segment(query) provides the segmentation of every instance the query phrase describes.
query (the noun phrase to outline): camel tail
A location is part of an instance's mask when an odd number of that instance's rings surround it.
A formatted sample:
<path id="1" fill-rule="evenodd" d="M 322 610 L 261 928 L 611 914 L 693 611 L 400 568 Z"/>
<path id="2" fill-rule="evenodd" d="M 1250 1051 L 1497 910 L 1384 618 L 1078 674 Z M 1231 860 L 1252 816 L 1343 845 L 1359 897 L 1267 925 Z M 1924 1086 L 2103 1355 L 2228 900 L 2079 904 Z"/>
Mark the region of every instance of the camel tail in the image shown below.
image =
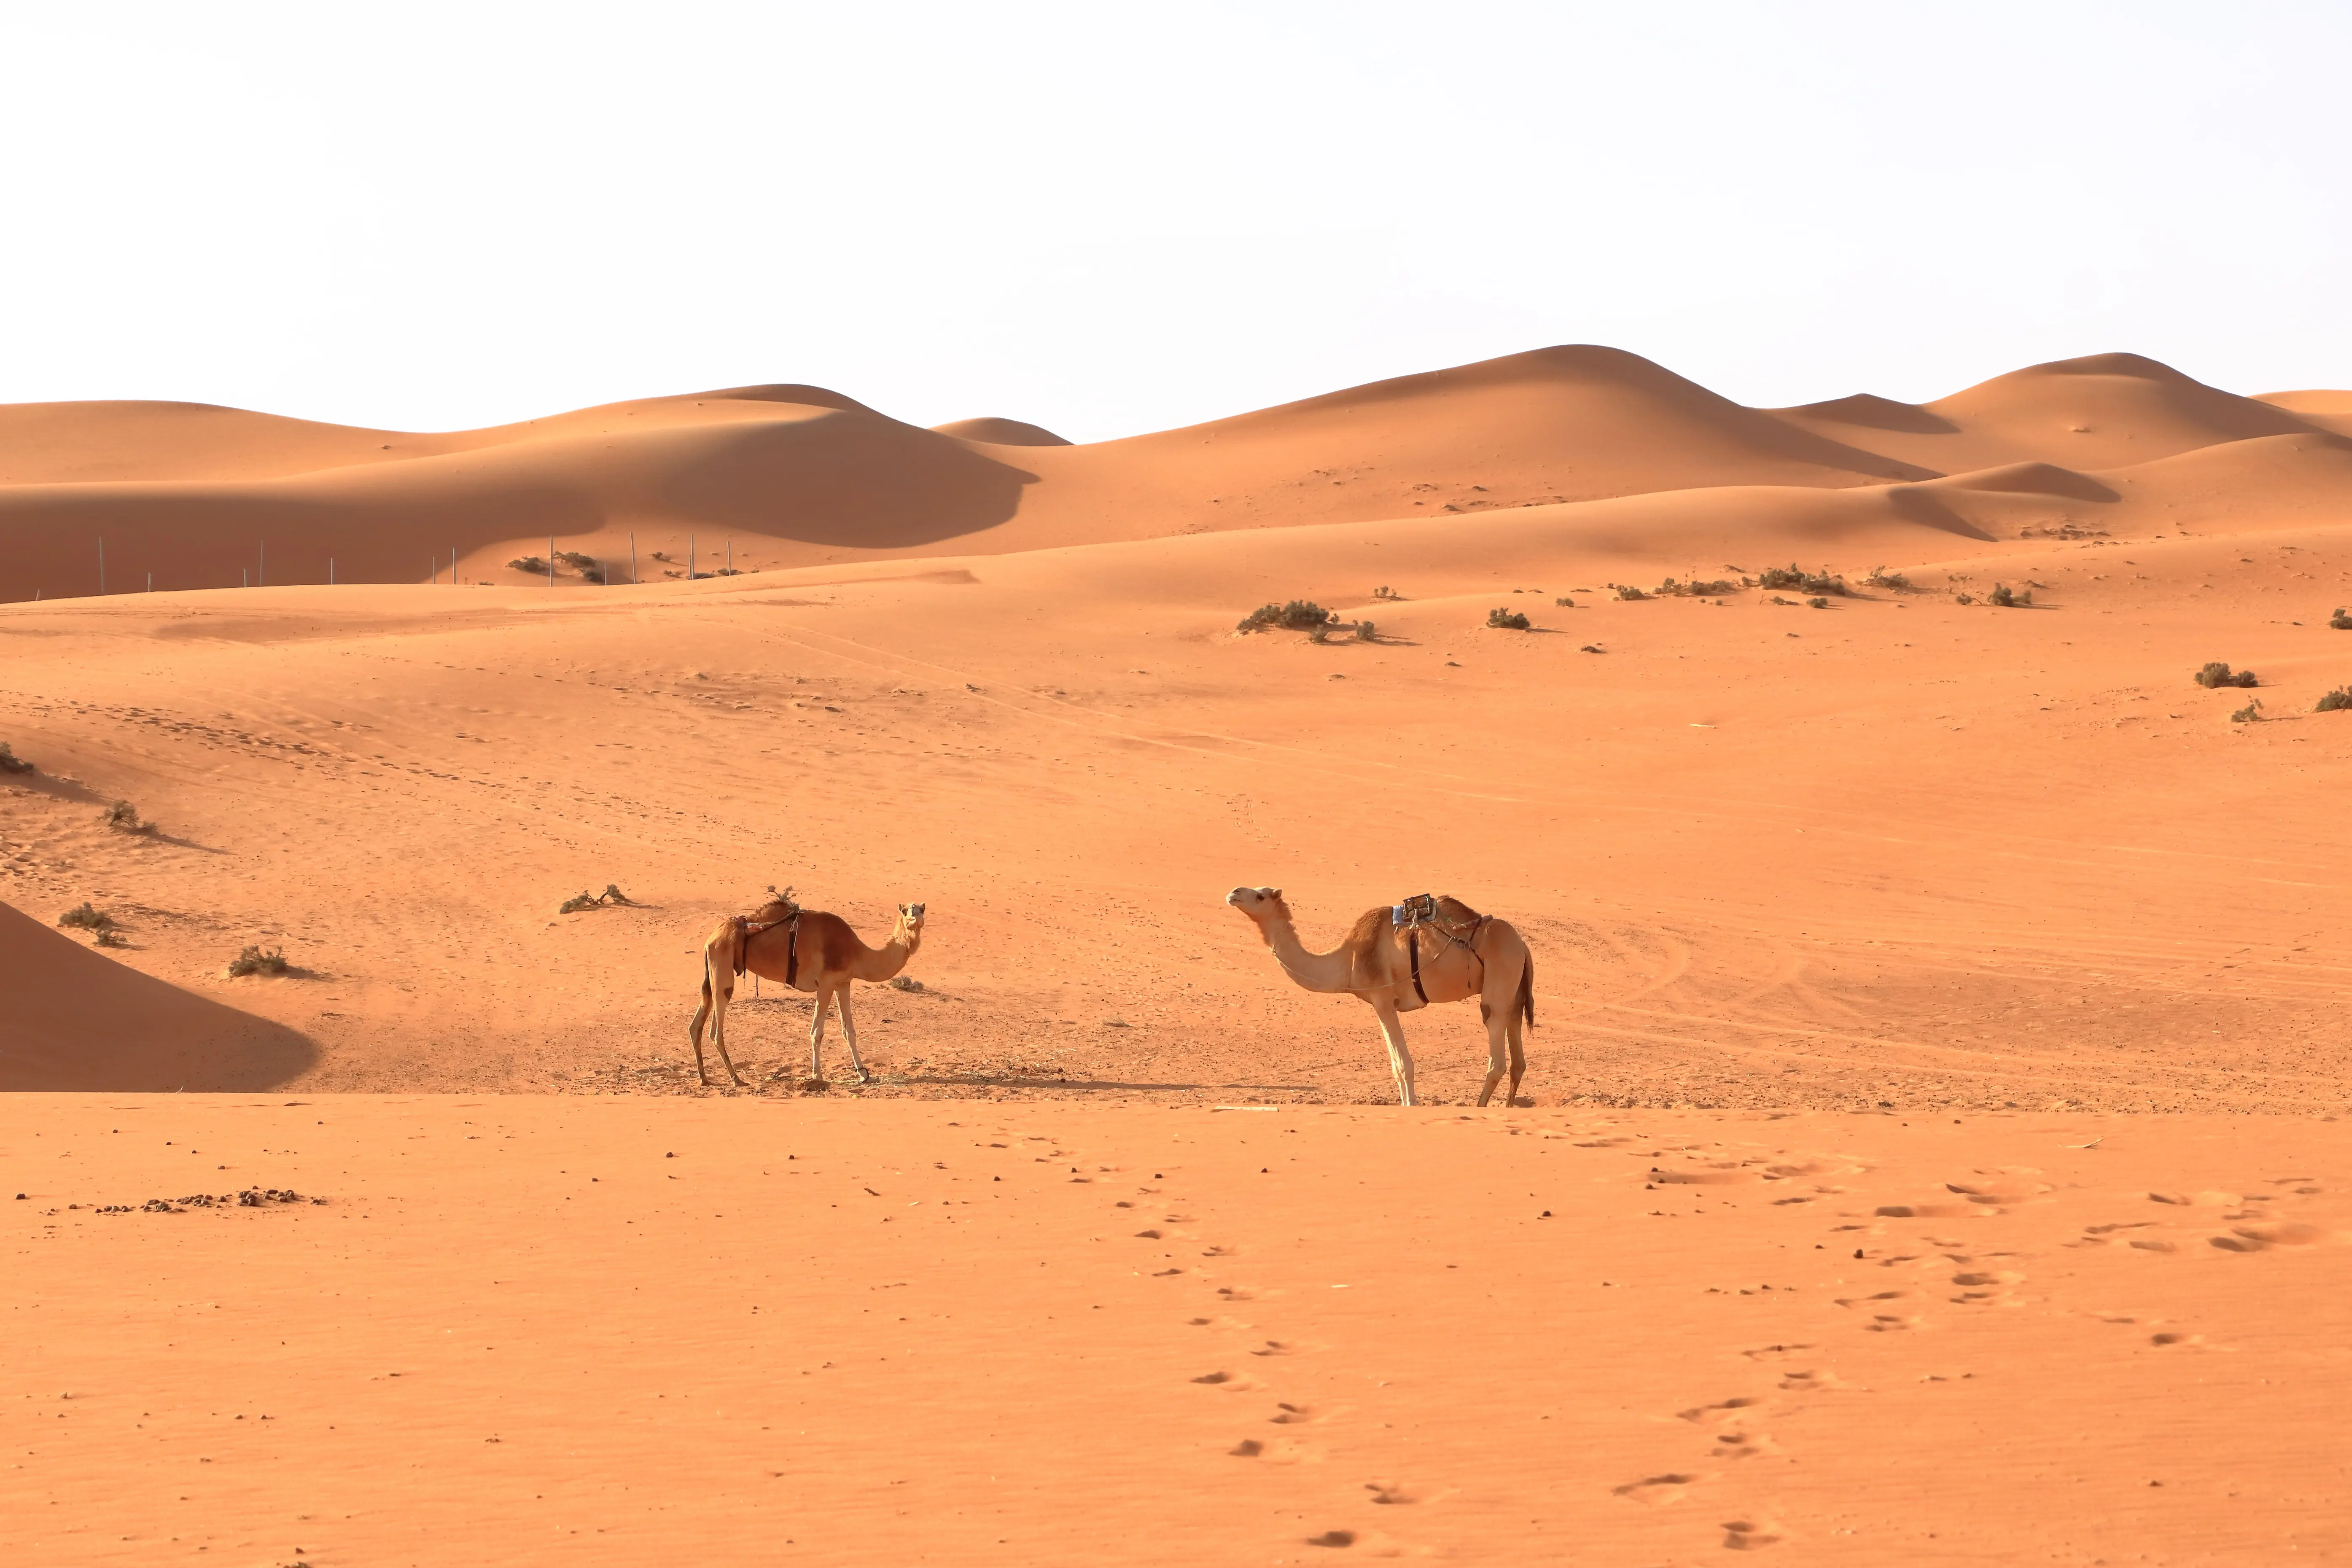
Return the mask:
<path id="1" fill-rule="evenodd" d="M 1531 953 L 1526 961 L 1517 999 L 1517 1009 L 1522 1013 L 1527 1026 L 1532 1028 L 1536 1024 L 1533 997 L 1533 962 Z"/>

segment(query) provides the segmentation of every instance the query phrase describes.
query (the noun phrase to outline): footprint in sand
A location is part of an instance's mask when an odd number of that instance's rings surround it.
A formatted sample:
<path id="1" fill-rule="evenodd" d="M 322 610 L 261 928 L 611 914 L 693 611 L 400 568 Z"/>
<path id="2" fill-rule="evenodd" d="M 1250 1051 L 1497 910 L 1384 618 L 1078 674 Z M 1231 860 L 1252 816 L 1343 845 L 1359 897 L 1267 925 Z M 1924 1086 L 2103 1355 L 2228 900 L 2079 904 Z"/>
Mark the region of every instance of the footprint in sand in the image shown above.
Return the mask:
<path id="1" fill-rule="evenodd" d="M 1364 1489 L 1371 1493 L 1370 1501 L 1380 1505 L 1409 1505 L 1420 1500 L 1419 1496 L 1396 1483 L 1380 1482 L 1367 1482 Z"/>
<path id="2" fill-rule="evenodd" d="M 1690 1408 L 1676 1413 L 1679 1419 L 1694 1423 L 1704 1423 L 1724 1414 L 1751 1407 L 1759 1404 L 1759 1398 L 1743 1396 Z"/>
<path id="3" fill-rule="evenodd" d="M 1612 1495 L 1622 1497 L 1654 1507 L 1663 1507 L 1680 1500 L 1689 1489 L 1704 1478 L 1695 1474 L 1666 1473 L 1623 1484 L 1612 1489 Z"/>
<path id="4" fill-rule="evenodd" d="M 1725 1522 L 1722 1526 L 1726 1532 L 1722 1545 L 1727 1549 L 1738 1551 L 1760 1550 L 1777 1544 L 1781 1538 L 1777 1525 L 1765 1521 L 1741 1520 Z"/>
<path id="5" fill-rule="evenodd" d="M 2237 1226 L 2231 1236 L 2209 1237 L 2210 1245 L 2220 1249 L 2242 1253 L 2257 1252 L 2274 1247 L 2310 1246 L 2325 1239 L 2326 1233 L 2317 1226 L 2298 1222 L 2273 1222 Z"/>

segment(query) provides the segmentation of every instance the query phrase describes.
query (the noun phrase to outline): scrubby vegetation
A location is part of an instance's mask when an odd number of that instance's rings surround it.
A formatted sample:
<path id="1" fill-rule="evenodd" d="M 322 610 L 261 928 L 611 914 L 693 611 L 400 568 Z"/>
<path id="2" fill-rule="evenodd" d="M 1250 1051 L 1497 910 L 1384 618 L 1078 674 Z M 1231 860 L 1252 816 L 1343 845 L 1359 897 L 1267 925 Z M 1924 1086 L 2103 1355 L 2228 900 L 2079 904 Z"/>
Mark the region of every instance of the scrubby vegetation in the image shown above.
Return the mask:
<path id="1" fill-rule="evenodd" d="M 1654 593 L 1658 596 L 1687 596 L 1708 597 L 1724 595 L 1738 591 L 1744 584 L 1729 580 L 1707 580 L 1693 579 L 1683 583 L 1668 576 Z"/>
<path id="2" fill-rule="evenodd" d="M 1270 603 L 1260 606 L 1239 623 L 1236 629 L 1245 632 L 1265 628 L 1306 629 L 1337 621 L 1336 614 L 1311 601 L 1295 599 L 1279 605 Z"/>
<path id="3" fill-rule="evenodd" d="M 2352 709 L 2352 689 L 2337 688 L 2322 696 L 2315 704 L 2315 711 L 2326 712 Z"/>
<path id="4" fill-rule="evenodd" d="M 600 907 L 628 904 L 632 902 L 615 885 L 609 882 L 603 894 L 593 894 L 585 891 L 563 900 L 558 912 L 566 914 Z"/>
<path id="5" fill-rule="evenodd" d="M 1811 595 L 1849 595 L 1850 589 L 1841 575 L 1808 573 L 1793 563 L 1789 568 L 1767 567 L 1754 579 L 1745 579 L 1745 585 L 1769 590 L 1800 591 Z"/>
<path id="6" fill-rule="evenodd" d="M 256 944 L 247 944 L 226 968 L 230 976 L 243 976 L 257 973 L 281 977 L 288 973 L 289 967 L 281 949 L 266 950 Z"/>
<path id="7" fill-rule="evenodd" d="M 1363 642 L 1374 642 L 1378 640 L 1377 629 L 1374 623 L 1369 619 L 1359 619 L 1354 627 L 1356 640 Z"/>
<path id="8" fill-rule="evenodd" d="M 557 551 L 554 558 L 559 565 L 584 573 L 599 564 L 596 558 L 583 552 L 566 551 Z"/>
<path id="9" fill-rule="evenodd" d="M 15 755 L 9 743 L 0 741 L 0 774 L 21 774 L 37 771 L 36 765 Z"/>
<path id="10" fill-rule="evenodd" d="M 2032 602 L 2031 589 L 2012 590 L 2005 584 L 1997 583 L 1988 596 L 1987 603 L 2000 607 L 2030 607 Z"/>
<path id="11" fill-rule="evenodd" d="M 1568 596 L 1559 596 L 1554 599 L 1555 606 L 1571 608 L 1576 607 L 1573 599 Z"/>
<path id="12" fill-rule="evenodd" d="M 2248 670 L 2233 672 L 2226 662 L 2208 661 L 2193 677 L 2199 686 L 2210 689 L 2231 688 L 2253 688 L 2259 684 L 2254 672 Z"/>
<path id="13" fill-rule="evenodd" d="M 2337 607 L 2327 623 L 2330 628 L 2352 630 L 2352 613 L 2342 607 Z"/>
<path id="14" fill-rule="evenodd" d="M 96 910 L 90 902 L 86 901 L 59 916 L 56 923 L 61 928 L 81 930 L 102 935 L 117 930 L 119 924 L 110 916 Z"/>
<path id="15" fill-rule="evenodd" d="M 1958 605 L 1965 606 L 1972 605 L 1975 601 L 1973 595 L 1965 592 L 1955 594 L 1955 601 Z"/>
<path id="16" fill-rule="evenodd" d="M 1827 597 L 1819 596 L 1808 597 L 1805 602 L 1808 607 L 1818 609 L 1825 609 L 1829 606 Z"/>
<path id="17" fill-rule="evenodd" d="M 1531 629 L 1531 623 L 1526 614 L 1500 607 L 1490 610 L 1486 625 L 1490 629 L 1509 629 L 1524 631 Z"/>
<path id="18" fill-rule="evenodd" d="M 135 807 L 126 800 L 117 800 L 108 807 L 101 819 L 105 826 L 114 831 L 134 834 L 152 832 L 152 824 L 142 823 Z"/>
<path id="19" fill-rule="evenodd" d="M 2260 721 L 2262 703 L 2260 699 L 2253 699 L 2245 706 L 2232 711 L 2230 717 L 2232 723 L 2242 723 Z"/>
<path id="20" fill-rule="evenodd" d="M 1641 588 L 1629 584 L 1612 584 L 1616 598 L 1622 601 L 1643 601 L 1649 598 L 1650 595 Z"/>
<path id="21" fill-rule="evenodd" d="M 1393 601 L 1402 597 L 1389 585 L 1381 585 L 1374 589 L 1371 596 L 1377 601 Z"/>
<path id="22" fill-rule="evenodd" d="M 548 575 L 551 571 L 550 563 L 542 558 L 534 555 L 517 558 L 508 563 L 511 570 L 533 575 Z"/>
<path id="23" fill-rule="evenodd" d="M 1889 573 L 1883 565 L 1874 567 L 1864 580 L 1864 585 L 1896 592 L 1910 592 L 1914 586 L 1907 577 L 1900 572 Z"/>

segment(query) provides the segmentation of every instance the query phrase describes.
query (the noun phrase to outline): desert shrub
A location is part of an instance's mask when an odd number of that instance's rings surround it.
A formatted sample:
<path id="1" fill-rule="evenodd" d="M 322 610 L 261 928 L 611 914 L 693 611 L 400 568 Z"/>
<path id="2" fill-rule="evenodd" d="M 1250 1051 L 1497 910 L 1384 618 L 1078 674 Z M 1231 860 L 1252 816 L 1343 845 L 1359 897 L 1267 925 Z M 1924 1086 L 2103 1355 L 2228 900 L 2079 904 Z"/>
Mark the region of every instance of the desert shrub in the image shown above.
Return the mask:
<path id="1" fill-rule="evenodd" d="M 1767 567 L 1754 579 L 1747 581 L 1747 585 L 1769 590 L 1797 590 L 1811 595 L 1846 595 L 1851 592 L 1842 577 L 1825 574 L 1808 574 L 1793 563 L 1789 568 Z"/>
<path id="2" fill-rule="evenodd" d="M 1629 584 L 1610 584 L 1614 590 L 1616 599 L 1622 601 L 1640 601 L 1648 599 L 1650 595 L 1639 587 Z"/>
<path id="3" fill-rule="evenodd" d="M 1967 593 L 1959 593 L 1955 595 L 1955 602 L 1962 606 L 1973 605 L 1974 601 L 1973 595 Z"/>
<path id="4" fill-rule="evenodd" d="M 1328 642 L 1330 634 L 1334 628 L 1332 624 L 1328 622 L 1315 625 L 1308 628 L 1308 641 L 1320 646 Z"/>
<path id="5" fill-rule="evenodd" d="M 2334 612 L 2327 624 L 2331 629 L 2344 629 L 2352 630 L 2352 613 L 2348 613 L 2346 608 L 2338 607 Z M 0 751 L 5 751 L 5 747 L 0 747 Z"/>
<path id="6" fill-rule="evenodd" d="M 1912 590 L 1913 585 L 1906 576 L 1899 572 L 1890 573 L 1883 566 L 1875 566 L 1864 580 L 1865 585 L 1898 592 L 1906 592 Z"/>
<path id="7" fill-rule="evenodd" d="M 1490 629 L 1512 629 L 1524 631 L 1531 629 L 1531 624 L 1526 614 L 1497 607 L 1490 611 L 1486 625 Z"/>
<path id="8" fill-rule="evenodd" d="M 2032 602 L 2031 590 L 2012 590 L 2005 584 L 1997 583 L 1988 596 L 1987 603 L 2002 607 L 2030 607 Z"/>
<path id="9" fill-rule="evenodd" d="M 2232 723 L 2242 723 L 2259 721 L 2262 705 L 2261 699 L 2253 699 L 2245 706 L 2232 711 L 2230 717 Z"/>
<path id="10" fill-rule="evenodd" d="M 1822 596 L 1808 597 L 1805 602 L 1808 607 L 1817 609 L 1826 609 L 1828 605 L 1828 600 Z"/>
<path id="11" fill-rule="evenodd" d="M 1372 596 L 1376 601 L 1391 601 L 1402 597 L 1389 585 L 1381 585 L 1373 590 Z"/>
<path id="12" fill-rule="evenodd" d="M 616 884 L 608 883 L 603 894 L 593 894 L 585 891 L 563 900 L 558 912 L 566 914 L 589 909 L 611 905 L 626 905 L 632 902 L 618 888 Z"/>
<path id="13" fill-rule="evenodd" d="M 2194 676 L 2197 684 L 2207 689 L 2231 688 L 2253 688 L 2259 684 L 2254 673 L 2249 669 L 2233 673 L 2227 662 L 2209 661 Z"/>
<path id="14" fill-rule="evenodd" d="M 59 916 L 57 922 L 60 928 L 83 930 L 101 934 L 114 931 L 118 923 L 110 916 L 96 910 L 92 904 L 86 900 L 81 904 Z"/>
<path id="15" fill-rule="evenodd" d="M 2324 712 L 2352 709 L 2352 689 L 2337 688 L 2322 696 L 2315 706 L 2315 711 Z"/>
<path id="16" fill-rule="evenodd" d="M 887 984 L 893 989 L 908 993 L 919 993 L 925 990 L 923 984 L 919 980 L 902 974 L 891 978 Z"/>
<path id="17" fill-rule="evenodd" d="M 1555 606 L 1571 608 L 1576 607 L 1572 598 L 1566 596 L 1559 596 L 1554 599 Z"/>
<path id="18" fill-rule="evenodd" d="M 115 831 L 128 833 L 140 833 L 148 831 L 151 825 L 142 823 L 135 807 L 126 800 L 117 800 L 109 806 L 101 819 L 106 826 Z"/>
<path id="19" fill-rule="evenodd" d="M 1715 596 L 1731 594 L 1738 590 L 1743 584 L 1730 580 L 1702 580 L 1695 578 L 1685 583 L 1669 577 L 1654 592 L 1659 596 Z"/>
<path id="20" fill-rule="evenodd" d="M 0 742 L 0 774 L 20 774 L 37 771 L 35 764 L 16 757 L 8 742 Z"/>
<path id="21" fill-rule="evenodd" d="M 230 976 L 241 976 L 257 973 L 281 976 L 289 972 L 289 964 L 281 951 L 277 949 L 265 950 L 255 944 L 247 944 L 226 968 Z"/>
<path id="22" fill-rule="evenodd" d="M 1360 619 L 1354 626 L 1355 639 L 1361 642 L 1377 642 L 1378 635 L 1375 623 L 1369 619 Z"/>
<path id="23" fill-rule="evenodd" d="M 512 560 L 508 563 L 510 569 L 531 575 L 547 575 L 551 570 L 549 562 L 534 555 L 522 557 Z"/>
<path id="24" fill-rule="evenodd" d="M 1239 624 L 1238 629 L 1246 631 L 1265 627 L 1279 627 L 1288 629 L 1306 629 L 1328 623 L 1336 619 L 1334 613 L 1310 601 L 1295 599 L 1280 605 L 1269 603 L 1254 611 Z"/>

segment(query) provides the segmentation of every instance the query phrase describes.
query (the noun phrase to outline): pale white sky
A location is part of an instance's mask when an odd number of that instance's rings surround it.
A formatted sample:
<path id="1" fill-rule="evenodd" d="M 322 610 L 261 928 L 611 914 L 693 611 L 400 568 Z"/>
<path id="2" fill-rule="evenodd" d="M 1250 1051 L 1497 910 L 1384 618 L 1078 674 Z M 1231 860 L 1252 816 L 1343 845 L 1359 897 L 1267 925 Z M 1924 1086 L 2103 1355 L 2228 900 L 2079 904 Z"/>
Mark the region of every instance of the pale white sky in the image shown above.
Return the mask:
<path id="1" fill-rule="evenodd" d="M 1192 422 L 1380 377 L 1570 341 L 1623 346 L 1745 402 L 1777 405 L 1866 390 L 1917 401 L 2035 361 L 2128 348 L 2239 392 L 2352 384 L 2352 207 L 2345 121 L 2352 5 L 2337 4 L 1416 4 L 954 5 L 950 4 L 11 5 L 0 16 L 0 400 L 173 397 L 403 429 L 470 426 L 637 395 L 774 380 L 821 383 L 919 425 L 993 413 L 1089 440 Z"/>

